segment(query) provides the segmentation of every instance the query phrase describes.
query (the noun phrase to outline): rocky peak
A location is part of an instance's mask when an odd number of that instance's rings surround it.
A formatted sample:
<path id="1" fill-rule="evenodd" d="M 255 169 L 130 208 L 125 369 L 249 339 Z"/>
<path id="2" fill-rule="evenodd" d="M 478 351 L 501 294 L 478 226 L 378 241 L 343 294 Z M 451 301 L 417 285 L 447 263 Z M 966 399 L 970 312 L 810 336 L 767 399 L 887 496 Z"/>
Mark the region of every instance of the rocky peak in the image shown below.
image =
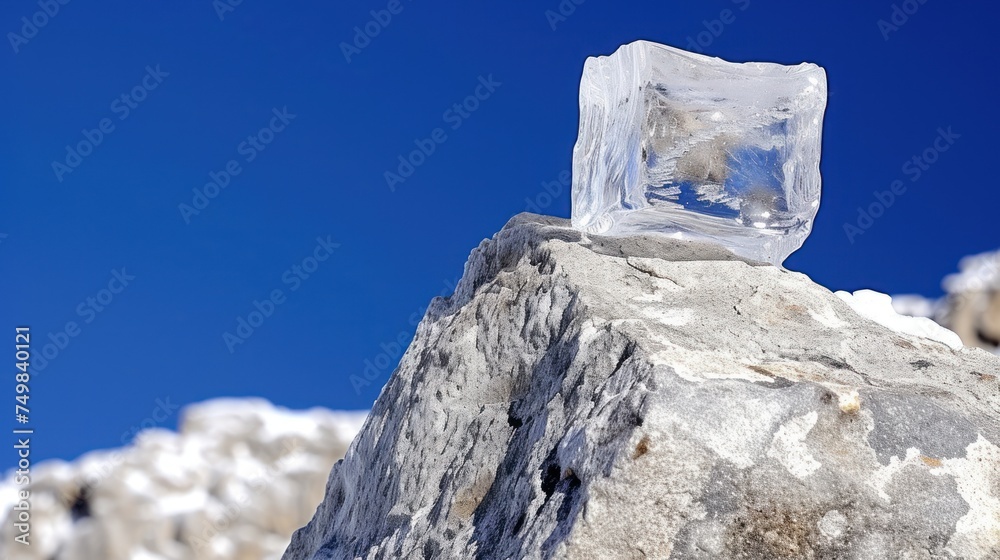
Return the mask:
<path id="1" fill-rule="evenodd" d="M 896 331 L 858 314 L 843 300 L 802 274 L 739 258 L 720 247 L 655 236 L 600 237 L 573 230 L 565 220 L 522 214 L 472 252 L 454 296 L 434 300 L 408 349 L 343 461 L 331 471 L 326 497 L 310 523 L 295 534 L 285 559 L 396 558 L 731 558 L 997 558 L 1000 551 L 1000 360 L 988 353 Z"/>

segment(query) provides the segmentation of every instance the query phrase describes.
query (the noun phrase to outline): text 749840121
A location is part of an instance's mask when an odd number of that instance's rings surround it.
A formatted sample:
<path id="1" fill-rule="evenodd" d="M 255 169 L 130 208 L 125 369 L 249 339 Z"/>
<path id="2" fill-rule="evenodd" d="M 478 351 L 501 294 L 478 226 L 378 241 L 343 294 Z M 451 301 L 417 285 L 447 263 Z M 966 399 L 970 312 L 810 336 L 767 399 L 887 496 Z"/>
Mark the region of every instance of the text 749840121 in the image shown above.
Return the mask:
<path id="1" fill-rule="evenodd" d="M 15 483 L 19 486 L 27 486 L 30 482 L 30 435 L 34 431 L 29 426 L 29 385 L 30 327 L 16 327 L 15 332 L 15 402 L 15 420 L 21 427 L 12 431 L 18 443 L 13 446 L 18 456 L 18 468 L 15 472 Z M 26 489 L 18 490 L 17 498 L 12 514 L 16 531 L 15 540 L 20 544 L 29 545 L 30 529 L 30 491 Z"/>

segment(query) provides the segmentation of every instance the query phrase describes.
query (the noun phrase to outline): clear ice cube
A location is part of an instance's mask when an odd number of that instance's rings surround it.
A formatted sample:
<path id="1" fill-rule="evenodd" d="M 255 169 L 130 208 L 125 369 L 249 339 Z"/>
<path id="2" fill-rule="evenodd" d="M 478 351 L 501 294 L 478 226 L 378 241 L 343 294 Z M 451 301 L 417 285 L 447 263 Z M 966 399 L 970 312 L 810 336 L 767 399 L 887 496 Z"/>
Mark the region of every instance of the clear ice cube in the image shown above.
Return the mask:
<path id="1" fill-rule="evenodd" d="M 587 59 L 580 88 L 580 130 L 573 157 L 572 225 L 587 232 L 615 235 L 654 232 L 718 243 L 745 257 L 779 265 L 807 238 L 819 205 L 821 181 L 819 170 L 822 124 L 827 92 L 825 71 L 815 64 L 733 63 L 642 40 L 623 46 L 611 55 Z"/>

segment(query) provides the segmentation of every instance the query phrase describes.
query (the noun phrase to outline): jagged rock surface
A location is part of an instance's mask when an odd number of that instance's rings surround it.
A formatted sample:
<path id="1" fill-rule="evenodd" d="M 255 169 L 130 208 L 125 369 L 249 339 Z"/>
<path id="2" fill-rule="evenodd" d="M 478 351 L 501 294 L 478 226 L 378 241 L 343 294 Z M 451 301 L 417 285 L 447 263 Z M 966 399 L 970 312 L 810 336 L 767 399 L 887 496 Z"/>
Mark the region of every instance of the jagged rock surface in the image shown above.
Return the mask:
<path id="1" fill-rule="evenodd" d="M 0 560 L 273 560 L 280 557 L 293 531 L 305 523 L 323 497 L 323 485 L 330 467 L 342 456 L 365 418 L 364 412 L 335 412 L 319 408 L 300 412 L 276 407 L 261 399 L 216 399 L 184 408 L 178 433 L 159 428 L 142 431 L 130 445 L 121 449 L 90 452 L 74 462 L 46 461 L 33 468 L 31 486 L 17 486 L 12 477 L 0 483 L 0 510 L 4 514 Z M 32 492 L 30 546 L 15 543 L 14 512 L 17 491 Z"/>
<path id="2" fill-rule="evenodd" d="M 832 559 L 939 558 L 992 559 L 1000 556 L 1000 359 L 978 349 L 952 349 L 942 343 L 896 332 L 858 315 L 839 298 L 803 275 L 739 259 L 723 249 L 657 237 L 606 238 L 581 234 L 559 219 L 520 215 L 473 252 L 454 296 L 434 300 L 408 349 L 343 461 L 331 471 L 326 497 L 309 524 L 295 533 L 285 559 L 522 558 Z"/>

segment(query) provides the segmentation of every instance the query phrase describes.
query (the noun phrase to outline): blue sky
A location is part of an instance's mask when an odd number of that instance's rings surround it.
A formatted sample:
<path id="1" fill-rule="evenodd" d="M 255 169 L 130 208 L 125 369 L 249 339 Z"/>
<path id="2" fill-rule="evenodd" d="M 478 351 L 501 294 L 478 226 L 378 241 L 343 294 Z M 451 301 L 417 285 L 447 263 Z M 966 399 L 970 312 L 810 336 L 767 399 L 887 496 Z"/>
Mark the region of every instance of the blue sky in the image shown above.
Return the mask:
<path id="1" fill-rule="evenodd" d="M 461 6 L 424 2 L 281 3 L 247 0 L 222 12 L 219 2 L 68 2 L 42 1 L 55 15 L 41 17 L 38 1 L 5 1 L 0 20 L 8 41 L 0 58 L 5 79 L 0 253 L 4 328 L 10 329 L 12 362 L 14 326 L 30 325 L 36 355 L 30 402 L 34 460 L 75 457 L 89 449 L 118 446 L 141 426 L 176 426 L 176 406 L 219 396 L 263 396 L 288 407 L 369 408 L 429 300 L 452 287 L 470 250 L 532 201 L 547 213 L 569 217 L 568 175 L 578 124 L 578 85 L 584 60 L 640 38 L 690 48 L 735 61 L 817 62 L 828 70 L 830 99 L 825 121 L 822 206 L 811 238 L 785 265 L 831 288 L 938 294 L 940 280 L 963 255 L 998 248 L 998 190 L 983 167 L 996 159 L 996 6 L 913 0 L 894 14 L 893 2 L 718 0 L 695 3 L 665 1 L 478 3 Z M 895 181 L 900 194 L 859 233 L 844 233 Z M 430 153 L 402 181 L 386 180 L 386 171 L 399 172 L 399 157 L 421 146 Z M 453 105 L 479 93 L 474 111 L 456 110 Z M 0 467 L 14 465 L 13 452 L 0 454 Z M 0 389 L 14 399 L 13 376 Z M 370 384 L 351 384 L 368 370 Z M 4 424 L 14 428 L 13 401 Z M 51 340 L 50 359 L 38 355 Z"/>

